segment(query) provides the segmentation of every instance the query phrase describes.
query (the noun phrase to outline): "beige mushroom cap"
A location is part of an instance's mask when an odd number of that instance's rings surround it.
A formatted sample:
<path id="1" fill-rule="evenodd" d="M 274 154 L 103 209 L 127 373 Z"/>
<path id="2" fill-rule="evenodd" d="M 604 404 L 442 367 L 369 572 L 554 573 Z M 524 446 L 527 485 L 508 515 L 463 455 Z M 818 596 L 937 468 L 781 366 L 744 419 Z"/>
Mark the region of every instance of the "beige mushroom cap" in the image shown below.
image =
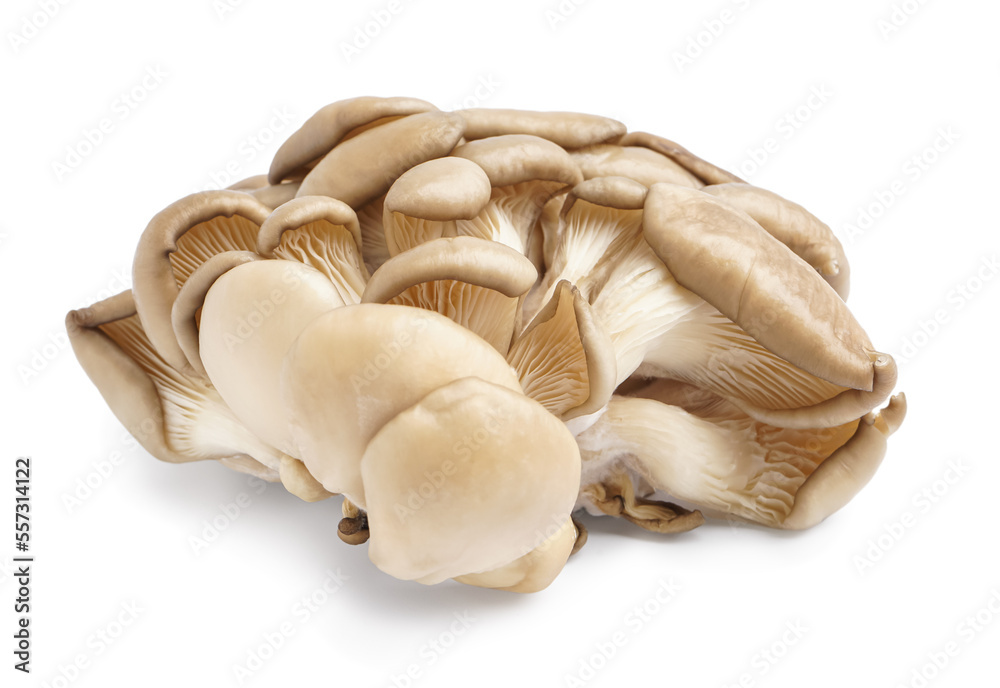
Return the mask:
<path id="1" fill-rule="evenodd" d="M 154 216 L 140 238 L 133 263 L 133 292 L 135 304 L 146 335 L 163 358 L 177 370 L 188 370 L 187 360 L 177 341 L 172 325 L 171 312 L 180 287 L 180 281 L 170 257 L 178 250 L 182 238 L 193 236 L 190 263 L 199 264 L 209 256 L 202 255 L 203 238 L 210 235 L 212 247 L 221 246 L 221 250 L 250 250 L 252 246 L 243 245 L 237 240 L 247 228 L 254 234 L 270 213 L 270 209 L 248 194 L 237 191 L 223 190 L 192 194 L 172 204 Z M 214 253 L 222 252 L 216 247 Z"/>
<path id="2" fill-rule="evenodd" d="M 763 346 L 793 364 L 825 380 L 854 389 L 871 391 L 873 386 L 872 343 L 840 297 L 815 270 L 745 214 L 698 190 L 660 183 L 651 188 L 645 205 L 644 232 L 648 243 L 681 285 L 691 290 L 746 330 Z"/>
<path id="3" fill-rule="evenodd" d="M 590 179 L 611 176 L 627 177 L 648 187 L 656 183 L 666 182 L 696 188 L 704 186 L 701 180 L 692 173 L 670 158 L 651 149 L 639 146 L 625 146 L 602 144 L 572 152 L 572 157 L 578 164 L 586 179 Z"/>
<path id="4" fill-rule="evenodd" d="M 462 136 L 465 122 L 455 113 L 425 112 L 406 117 L 366 131 L 342 143 L 327 154 L 309 173 L 302 182 L 298 195 L 329 196 L 340 200 L 356 209 L 386 192 L 397 178 L 416 164 L 444 156 L 451 152 Z"/>
<path id="5" fill-rule="evenodd" d="M 568 558 L 575 548 L 579 534 L 572 520 L 568 518 L 545 542 L 527 554 L 505 565 L 491 571 L 456 577 L 457 581 L 465 584 L 514 592 L 528 593 L 541 591 L 550 585 L 562 570 Z"/>
<path id="6" fill-rule="evenodd" d="M 209 377 L 219 393 L 243 424 L 267 443 L 285 453 L 295 456 L 296 452 L 291 436 L 289 414 L 281 399 L 281 372 L 285 354 L 300 332 L 318 316 L 345 305 L 333 284 L 315 269 L 292 261 L 260 260 L 235 267 L 219 277 L 210 288 L 204 300 L 200 325 L 200 355 Z"/>
<path id="7" fill-rule="evenodd" d="M 540 137 L 528 135 L 503 135 L 469 142 L 455 149 L 453 155 L 473 161 L 485 171 L 493 187 L 503 187 L 534 180 L 559 182 L 573 186 L 583 180 L 582 174 L 570 155 L 558 145 Z"/>
<path id="8" fill-rule="evenodd" d="M 526 293 L 537 279 L 537 273 L 533 265 L 521 254 L 505 245 L 472 237 L 452 237 L 438 239 L 419 245 L 390 259 L 373 274 L 362 296 L 362 303 L 385 303 L 412 286 L 423 282 L 449 280 L 464 282 L 496 291 L 508 297 L 518 297 Z"/>
<path id="9" fill-rule="evenodd" d="M 551 537 L 550 526 L 563 526 L 573 508 L 579 487 L 580 463 L 576 441 L 564 425 L 535 402 L 521 394 L 471 376 L 437 389 L 387 423 L 369 442 L 361 466 L 368 502 L 368 518 L 371 531 L 369 557 L 381 569 L 398 578 L 432 584 L 454 577 L 497 569 L 531 552 Z"/>
<path id="10" fill-rule="evenodd" d="M 466 123 L 465 138 L 469 141 L 510 134 L 527 134 L 547 139 L 566 149 L 578 148 L 610 140 L 625 134 L 626 128 L 622 123 L 609 118 L 588 114 L 568 112 L 546 112 L 504 109 L 492 109 L 474 108 L 458 111 Z"/>
<path id="11" fill-rule="evenodd" d="M 361 508 L 366 508 L 365 489 L 361 481 L 360 463 L 367 444 L 385 423 L 432 391 L 457 379 L 473 375 L 520 393 L 520 383 L 502 356 L 482 339 L 442 315 L 405 306 L 362 304 L 338 308 L 316 318 L 303 330 L 287 354 L 282 375 L 282 397 L 289 414 L 295 445 L 307 469 L 329 492 L 342 493 Z"/>
<path id="12" fill-rule="evenodd" d="M 272 185 L 277 185 L 297 171 L 324 155 L 339 143 L 355 129 L 388 118 L 397 117 L 436 110 L 432 104 L 419 99 L 403 97 L 384 98 L 376 97 L 360 97 L 332 103 L 322 108 L 309 118 L 302 127 L 290 136 L 279 149 L 274 158 L 267 178 Z"/>
<path id="13" fill-rule="evenodd" d="M 412 168 L 399 177 L 390 188 L 384 205 L 386 213 L 398 213 L 414 218 L 437 221 L 443 221 L 474 218 L 489 202 L 491 189 L 490 180 L 481 167 L 469 160 L 457 157 L 443 157 L 423 163 Z"/>
<path id="14" fill-rule="evenodd" d="M 596 205 L 622 210 L 638 210 L 644 207 L 648 189 L 645 185 L 633 179 L 620 176 L 606 176 L 589 179 L 574 186 L 563 210 L 567 213 L 575 200 L 580 199 Z"/>

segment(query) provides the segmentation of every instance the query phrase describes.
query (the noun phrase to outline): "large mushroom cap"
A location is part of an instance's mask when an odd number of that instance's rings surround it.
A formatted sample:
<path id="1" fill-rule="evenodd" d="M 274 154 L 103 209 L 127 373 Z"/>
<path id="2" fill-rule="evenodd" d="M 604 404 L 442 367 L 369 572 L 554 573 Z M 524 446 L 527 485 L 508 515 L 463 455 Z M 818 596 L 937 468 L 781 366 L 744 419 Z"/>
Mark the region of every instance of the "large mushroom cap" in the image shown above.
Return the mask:
<path id="1" fill-rule="evenodd" d="M 471 376 L 520 392 L 519 382 L 501 355 L 482 339 L 442 315 L 406 306 L 373 304 L 339 307 L 314 319 L 299 336 L 286 355 L 282 377 L 282 399 L 289 412 L 292 434 L 299 458 L 328 492 L 346 494 L 353 503 L 365 508 L 365 492 L 359 468 L 366 445 L 385 423 L 432 391 L 459 378 Z"/>
<path id="2" fill-rule="evenodd" d="M 362 461 L 362 476 L 368 488 L 368 515 L 372 536 L 368 555 L 379 568 L 399 578 L 433 584 L 452 577 L 496 569 L 533 551 L 551 537 L 550 526 L 563 527 L 576 500 L 580 470 L 579 455 L 575 440 L 565 426 L 535 402 L 518 393 L 472 376 L 439 388 L 385 424 L 368 445 Z"/>

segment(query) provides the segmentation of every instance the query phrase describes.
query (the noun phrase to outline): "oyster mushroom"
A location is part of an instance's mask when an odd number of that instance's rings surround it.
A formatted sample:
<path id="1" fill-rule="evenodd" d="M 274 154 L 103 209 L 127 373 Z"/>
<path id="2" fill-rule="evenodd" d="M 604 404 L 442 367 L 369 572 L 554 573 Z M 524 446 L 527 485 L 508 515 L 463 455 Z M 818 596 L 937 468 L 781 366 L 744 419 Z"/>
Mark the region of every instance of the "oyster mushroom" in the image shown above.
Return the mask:
<path id="1" fill-rule="evenodd" d="M 807 529 L 842 507 L 872 477 L 905 413 L 905 396 L 889 397 L 896 382 L 895 362 L 875 348 L 846 305 L 849 272 L 843 248 L 826 225 L 795 203 L 746 183 L 667 139 L 635 132 L 608 118 L 572 113 L 474 109 L 448 114 L 419 99 L 365 97 L 325 106 L 283 144 L 268 171 L 222 190 L 189 195 L 156 215 L 138 240 L 133 289 L 66 316 L 73 350 L 113 412 L 151 454 L 170 463 L 208 459 L 277 482 L 306 502 L 343 494 L 342 519 L 329 529 L 347 544 L 365 544 L 375 566 L 396 577 L 431 584 L 451 578 L 463 583 L 523 593 L 545 589 L 587 537 L 572 515 L 575 509 L 617 517 L 650 531 L 679 534 L 719 515 L 786 529 Z"/>

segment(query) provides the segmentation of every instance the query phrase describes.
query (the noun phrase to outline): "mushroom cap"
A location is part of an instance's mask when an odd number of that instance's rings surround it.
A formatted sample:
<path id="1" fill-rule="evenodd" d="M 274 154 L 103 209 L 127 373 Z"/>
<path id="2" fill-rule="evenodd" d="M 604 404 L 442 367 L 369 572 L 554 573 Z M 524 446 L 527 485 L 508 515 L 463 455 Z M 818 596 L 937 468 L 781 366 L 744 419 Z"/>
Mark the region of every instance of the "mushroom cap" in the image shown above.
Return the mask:
<path id="1" fill-rule="evenodd" d="M 196 193 L 180 199 L 155 215 L 140 237 L 133 263 L 133 294 L 136 307 L 146 335 L 163 358 L 178 370 L 188 370 L 186 358 L 177 341 L 172 326 L 171 311 L 179 290 L 178 278 L 170 255 L 176 252 L 183 237 L 192 231 L 195 243 L 199 243 L 203 235 L 211 235 L 213 246 L 223 244 L 225 250 L 251 250 L 252 246 L 226 242 L 229 237 L 216 230 L 233 228 L 235 236 L 245 228 L 252 228 L 255 232 L 270 213 L 270 209 L 248 194 L 237 191 L 222 190 Z M 199 265 L 205 258 L 197 255 L 193 261 Z"/>
<path id="2" fill-rule="evenodd" d="M 682 146 L 668 139 L 645 132 L 630 132 L 617 140 L 617 144 L 624 147 L 637 146 L 645 147 L 662 154 L 677 163 L 682 167 L 690 172 L 705 184 L 720 184 L 734 182 L 744 182 L 741 178 L 695 155 Z"/>
<path id="3" fill-rule="evenodd" d="M 746 330 L 763 346 L 793 364 L 825 380 L 859 390 L 872 390 L 874 373 L 870 356 L 874 350 L 867 336 L 836 292 L 807 264 L 745 214 L 698 190 L 667 184 L 657 184 L 649 191 L 644 212 L 644 233 L 648 243 L 681 285 L 691 290 Z"/>
<path id="4" fill-rule="evenodd" d="M 579 166 L 585 178 L 590 179 L 611 176 L 627 177 L 649 187 L 656 183 L 666 182 L 700 189 L 703 184 L 699 178 L 670 158 L 660 153 L 645 147 L 602 144 L 575 151 L 571 155 Z"/>
<path id="5" fill-rule="evenodd" d="M 609 118 L 588 114 L 568 112 L 546 112 L 505 109 L 492 109 L 474 108 L 457 111 L 466 122 L 465 138 L 470 141 L 509 134 L 528 134 L 549 140 L 564 148 L 573 149 L 610 140 L 626 134 L 625 124 Z"/>
<path id="6" fill-rule="evenodd" d="M 703 191 L 721 199 L 730 205 L 748 214 L 768 232 L 817 270 L 846 301 L 849 291 L 849 265 L 842 245 L 830 228 L 800 205 L 790 201 L 770 191 L 744 183 L 728 183 L 703 187 Z"/>
<path id="7" fill-rule="evenodd" d="M 541 591 L 550 585 L 562 570 L 568 558 L 573 551 L 580 536 L 572 520 L 568 518 L 556 532 L 543 543 L 530 552 L 507 564 L 490 571 L 456 577 L 457 581 L 465 584 L 514 592 L 527 593 Z"/>
<path id="8" fill-rule="evenodd" d="M 493 187 L 508 186 L 524 182 L 538 180 L 559 182 L 569 185 L 574 185 L 584 180 L 580 170 L 567 151 L 551 141 L 535 136 L 514 134 L 491 137 L 468 142 L 455 149 L 452 155 L 473 161 L 485 171 Z"/>
<path id="9" fill-rule="evenodd" d="M 282 144 L 274 158 L 267 178 L 272 185 L 277 185 L 311 162 L 318 159 L 336 146 L 354 129 L 388 117 L 396 117 L 437 110 L 432 104 L 419 99 L 403 97 L 384 98 L 376 97 L 359 97 L 333 103 L 321 108 Z"/>
<path id="10" fill-rule="evenodd" d="M 496 569 L 529 553 L 551 537 L 550 526 L 563 526 L 574 506 L 579 487 L 580 463 L 576 442 L 565 426 L 537 403 L 515 391 L 470 376 L 437 389 L 389 421 L 368 443 L 361 466 L 368 499 L 368 518 L 371 531 L 369 557 L 381 569 L 398 578 L 432 584 L 457 576 Z"/>
<path id="11" fill-rule="evenodd" d="M 344 304 L 333 284 L 315 269 L 292 261 L 259 260 L 235 267 L 218 277 L 205 296 L 200 325 L 200 355 L 209 377 L 219 393 L 240 420 L 264 441 L 285 453 L 296 456 L 290 432 L 288 411 L 281 401 L 281 373 L 284 356 L 300 332 L 317 317 Z"/>
<path id="12" fill-rule="evenodd" d="M 363 132 L 334 148 L 312 169 L 302 182 L 298 195 L 329 196 L 340 200 L 356 209 L 387 191 L 394 180 L 416 164 L 444 156 L 451 152 L 462 136 L 465 122 L 459 115 L 433 111 L 409 116 Z"/>
<path id="13" fill-rule="evenodd" d="M 257 252 L 268 258 L 274 257 L 274 250 L 280 245 L 283 232 L 297 229 L 305 225 L 316 222 L 325 222 L 331 225 L 344 227 L 352 235 L 358 254 L 362 251 L 362 238 L 357 215 L 350 206 L 338 200 L 324 196 L 298 196 L 274 210 L 261 226 L 257 239 Z"/>
<path id="14" fill-rule="evenodd" d="M 490 200 L 491 190 L 490 179 L 480 166 L 469 160 L 451 156 L 428 161 L 409 169 L 395 181 L 387 194 L 384 207 L 386 213 L 399 213 L 409 217 L 435 221 L 447 221 L 459 219 L 471 219 L 478 215 Z"/>
<path id="15" fill-rule="evenodd" d="M 356 505 L 365 508 L 365 488 L 361 481 L 360 464 L 367 443 L 384 424 L 433 390 L 456 379 L 473 375 L 520 393 L 520 383 L 502 356 L 482 339 L 440 314 L 404 306 L 373 304 L 361 304 L 338 308 L 316 318 L 304 329 L 286 355 L 282 375 L 282 398 L 289 414 L 295 446 L 307 469 L 329 492 L 345 494 Z"/>
<path id="16" fill-rule="evenodd" d="M 497 291 L 509 297 L 517 297 L 526 293 L 536 281 L 537 273 L 533 265 L 521 254 L 505 245 L 465 236 L 436 239 L 419 245 L 388 260 L 372 275 L 362 296 L 362 303 L 385 303 L 415 284 L 437 280 L 451 280 L 465 282 Z"/>
<path id="17" fill-rule="evenodd" d="M 607 176 L 588 179 L 573 187 L 571 194 L 563 210 L 568 211 L 575 199 L 580 199 L 596 205 L 623 210 L 638 210 L 643 208 L 648 191 L 647 187 L 633 179 L 620 176 Z"/>

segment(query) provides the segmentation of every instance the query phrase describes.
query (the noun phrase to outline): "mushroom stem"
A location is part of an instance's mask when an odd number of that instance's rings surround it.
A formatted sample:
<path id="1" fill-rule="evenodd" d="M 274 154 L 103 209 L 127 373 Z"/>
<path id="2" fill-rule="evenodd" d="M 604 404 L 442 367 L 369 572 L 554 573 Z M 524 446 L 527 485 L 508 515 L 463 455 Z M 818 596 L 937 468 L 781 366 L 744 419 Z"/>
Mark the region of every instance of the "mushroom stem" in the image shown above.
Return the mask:
<path id="1" fill-rule="evenodd" d="M 591 501 L 594 506 L 605 514 L 620 517 L 646 530 L 661 533 L 675 533 L 689 531 L 703 524 L 705 520 L 700 511 L 689 510 L 672 503 L 647 499 L 636 495 L 631 477 L 623 470 L 618 470 L 605 477 L 601 482 L 585 486 L 582 491 Z"/>
<path id="2" fill-rule="evenodd" d="M 350 545 L 357 545 L 365 543 L 369 538 L 370 534 L 367 517 L 367 513 L 360 509 L 345 497 L 342 507 L 343 518 L 339 523 L 337 532 L 341 540 Z"/>
<path id="3" fill-rule="evenodd" d="M 574 517 L 571 517 L 571 521 L 577 532 L 577 536 L 570 554 L 571 556 L 580 551 L 587 542 L 588 538 L 588 531 L 585 525 L 578 519 Z"/>

